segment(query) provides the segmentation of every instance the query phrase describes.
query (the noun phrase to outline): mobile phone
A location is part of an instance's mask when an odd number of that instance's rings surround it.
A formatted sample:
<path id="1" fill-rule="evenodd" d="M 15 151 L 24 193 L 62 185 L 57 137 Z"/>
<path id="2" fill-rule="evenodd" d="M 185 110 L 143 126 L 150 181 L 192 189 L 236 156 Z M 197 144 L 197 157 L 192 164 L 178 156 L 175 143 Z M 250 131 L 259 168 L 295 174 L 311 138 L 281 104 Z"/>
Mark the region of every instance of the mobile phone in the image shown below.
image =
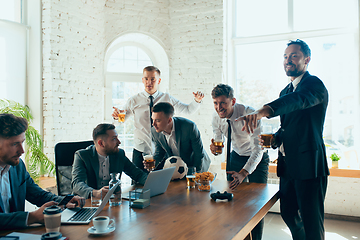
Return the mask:
<path id="1" fill-rule="evenodd" d="M 58 205 L 60 206 L 61 205 L 67 206 L 65 205 L 75 196 L 73 194 L 69 194 L 65 196 Z"/>

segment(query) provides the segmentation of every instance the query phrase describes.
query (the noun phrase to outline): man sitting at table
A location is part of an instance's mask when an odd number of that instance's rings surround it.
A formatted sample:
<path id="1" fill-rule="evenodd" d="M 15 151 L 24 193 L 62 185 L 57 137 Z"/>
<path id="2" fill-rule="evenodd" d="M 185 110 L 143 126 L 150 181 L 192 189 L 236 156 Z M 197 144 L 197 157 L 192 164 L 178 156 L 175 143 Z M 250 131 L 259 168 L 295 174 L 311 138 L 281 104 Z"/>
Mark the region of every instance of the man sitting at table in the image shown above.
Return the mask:
<path id="1" fill-rule="evenodd" d="M 173 117 L 174 113 L 174 108 L 170 103 L 164 102 L 160 102 L 155 105 L 152 110 L 153 127 L 151 130 L 152 135 L 155 146 L 154 158 L 157 166 L 156 169 L 160 169 L 163 168 L 164 160 L 172 156 L 180 156 L 182 160 L 186 163 L 188 167 L 196 167 L 196 171 L 207 171 L 210 165 L 210 159 L 203 147 L 203 146 L 199 131 L 195 123 L 185 118 L 179 117 Z M 149 168 L 144 161 L 145 169 Z"/>
<path id="2" fill-rule="evenodd" d="M 22 160 L 20 160 L 20 156 L 24 153 L 23 144 L 25 140 L 25 132 L 28 128 L 28 124 L 27 120 L 21 117 L 17 117 L 11 114 L 0 114 L 0 191 L 1 195 L 0 200 L 0 230 L 6 230 L 24 228 L 34 223 L 44 223 L 44 217 L 43 212 L 46 207 L 58 204 L 63 198 L 55 195 L 40 188 L 33 180 L 30 176 Z M 81 207 L 85 204 L 85 199 L 75 195 L 65 207 L 72 208 L 77 205 Z M 25 212 L 25 200 L 38 206 L 38 210 L 31 212 Z"/>
<path id="3" fill-rule="evenodd" d="M 135 166 L 125 155 L 124 150 L 117 148 L 121 143 L 118 138 L 118 135 L 113 124 L 104 124 L 106 123 L 97 125 L 93 132 L 93 138 L 94 144 L 82 150 L 78 150 L 75 154 L 74 162 L 72 172 L 72 187 L 74 193 L 86 198 L 90 198 L 90 193 L 93 192 L 93 195 L 99 197 L 102 195 L 106 194 L 109 188 L 108 185 L 110 178 L 110 173 L 120 173 L 124 172 L 135 181 L 143 185 L 147 179 L 147 174 Z"/>

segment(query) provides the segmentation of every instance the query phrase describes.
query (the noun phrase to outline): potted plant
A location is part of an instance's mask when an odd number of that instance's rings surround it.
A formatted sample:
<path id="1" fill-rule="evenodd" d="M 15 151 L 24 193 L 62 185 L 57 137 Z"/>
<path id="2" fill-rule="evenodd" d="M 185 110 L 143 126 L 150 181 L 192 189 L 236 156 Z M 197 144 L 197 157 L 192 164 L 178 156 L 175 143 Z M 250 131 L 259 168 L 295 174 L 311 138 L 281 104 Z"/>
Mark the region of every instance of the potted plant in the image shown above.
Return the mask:
<path id="1" fill-rule="evenodd" d="M 55 166 L 53 162 L 49 160 L 47 156 L 43 152 L 43 144 L 41 136 L 35 128 L 31 126 L 31 122 L 33 118 L 30 111 L 29 107 L 25 105 L 25 106 L 12 100 L 0 99 L 0 113 L 8 113 L 20 117 L 27 119 L 29 124 L 27 131 L 25 133 L 26 140 L 25 141 L 25 165 L 26 165 L 31 177 L 36 181 L 38 181 L 39 177 L 48 174 L 54 174 Z"/>
<path id="2" fill-rule="evenodd" d="M 338 154 L 334 153 L 332 154 L 331 154 L 330 158 L 332 161 L 332 168 L 338 168 L 338 162 L 340 159 L 341 158 Z"/>

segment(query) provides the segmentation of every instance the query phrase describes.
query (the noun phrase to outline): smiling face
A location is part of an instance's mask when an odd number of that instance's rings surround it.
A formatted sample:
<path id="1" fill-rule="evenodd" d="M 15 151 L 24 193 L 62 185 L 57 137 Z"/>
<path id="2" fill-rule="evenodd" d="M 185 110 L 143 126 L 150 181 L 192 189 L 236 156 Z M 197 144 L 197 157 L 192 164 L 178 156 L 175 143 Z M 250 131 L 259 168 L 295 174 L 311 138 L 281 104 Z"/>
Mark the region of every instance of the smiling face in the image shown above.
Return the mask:
<path id="1" fill-rule="evenodd" d="M 232 115 L 234 110 L 233 106 L 235 105 L 236 101 L 236 99 L 234 98 L 227 98 L 226 96 L 222 95 L 215 98 L 213 98 L 214 107 L 220 118 L 230 118 Z"/>
<path id="2" fill-rule="evenodd" d="M 310 60 L 310 57 L 304 57 L 304 55 L 302 51 L 300 46 L 296 44 L 292 44 L 286 48 L 284 55 L 284 69 L 288 77 L 289 76 L 293 80 L 305 72 L 307 68 L 307 66 Z"/>
<path id="3" fill-rule="evenodd" d="M 151 95 L 155 93 L 158 89 L 158 87 L 161 81 L 161 79 L 157 71 L 153 70 L 155 71 L 144 71 L 143 74 L 142 82 L 143 82 L 145 89 L 145 91 Z"/>
<path id="4" fill-rule="evenodd" d="M 4 166 L 5 165 L 17 166 L 19 164 L 19 160 L 20 156 L 24 153 L 23 144 L 25 140 L 25 133 L 22 133 L 22 134 L 8 138 L 1 138 L 0 136 L 0 165 Z"/>
<path id="5" fill-rule="evenodd" d="M 169 115 L 168 117 L 164 112 L 153 112 L 152 115 L 153 123 L 154 129 L 155 127 L 156 132 L 160 132 L 164 131 L 168 133 L 169 134 L 171 133 L 172 125 L 172 119 Z"/>

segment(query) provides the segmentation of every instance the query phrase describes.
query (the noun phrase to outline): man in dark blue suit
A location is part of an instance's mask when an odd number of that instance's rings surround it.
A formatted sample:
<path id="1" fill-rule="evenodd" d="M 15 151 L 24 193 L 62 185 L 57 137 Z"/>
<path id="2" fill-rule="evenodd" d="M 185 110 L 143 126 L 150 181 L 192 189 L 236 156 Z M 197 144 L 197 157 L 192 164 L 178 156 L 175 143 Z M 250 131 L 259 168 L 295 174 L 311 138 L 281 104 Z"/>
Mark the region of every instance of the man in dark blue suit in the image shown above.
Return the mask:
<path id="1" fill-rule="evenodd" d="M 26 119 L 9 114 L 0 114 L 0 230 L 5 230 L 23 228 L 34 223 L 44 223 L 43 210 L 47 207 L 54 205 L 61 201 L 63 197 L 57 196 L 40 188 L 33 180 L 28 173 L 24 164 L 20 157 L 24 153 L 23 144 L 25 140 L 25 132 L 28 126 Z M 75 196 L 66 206 L 71 208 L 77 205 L 82 207 L 85 203 L 85 199 Z M 39 207 L 38 210 L 31 212 L 25 212 L 25 199 Z"/>
<path id="2" fill-rule="evenodd" d="M 329 172 L 327 164 L 325 148 L 323 140 L 323 129 L 328 100 L 328 92 L 322 81 L 315 76 L 310 75 L 307 71 L 307 67 L 310 61 L 311 55 L 310 48 L 303 40 L 289 41 L 284 54 L 284 68 L 286 73 L 291 79 L 291 83 L 282 90 L 279 98 L 272 102 L 264 105 L 261 109 L 238 119 L 247 122 L 242 129 L 251 133 L 256 126 L 257 120 L 263 117 L 269 117 L 280 116 L 281 122 L 281 128 L 275 133 L 272 143 L 272 148 L 279 148 L 277 173 L 280 178 L 280 206 L 282 218 L 290 229 L 294 240 L 317 240 L 324 239 L 324 202 Z"/>

